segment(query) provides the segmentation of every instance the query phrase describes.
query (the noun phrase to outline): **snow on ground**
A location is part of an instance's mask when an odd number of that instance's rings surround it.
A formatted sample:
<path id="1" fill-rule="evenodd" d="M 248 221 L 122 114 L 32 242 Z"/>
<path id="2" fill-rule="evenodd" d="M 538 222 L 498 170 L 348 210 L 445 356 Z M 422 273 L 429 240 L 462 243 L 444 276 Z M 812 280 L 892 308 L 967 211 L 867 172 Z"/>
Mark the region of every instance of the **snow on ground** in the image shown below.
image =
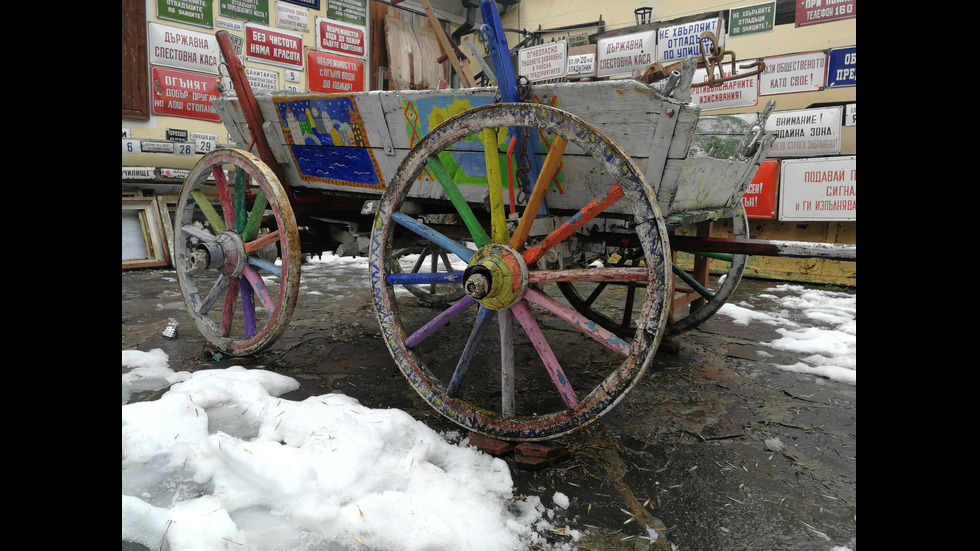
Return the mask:
<path id="1" fill-rule="evenodd" d="M 124 402 L 134 390 L 173 385 L 157 400 L 122 405 L 122 539 L 151 549 L 190 550 L 471 550 L 497 551 L 551 548 L 540 534 L 556 528 L 549 520 L 552 516 L 538 496 L 515 496 L 508 464 L 467 446 L 459 434 L 439 434 L 399 409 L 371 409 L 342 394 L 327 394 L 296 402 L 276 397 L 299 387 L 297 380 L 271 372 L 241 367 L 174 373 L 164 366 L 168 358 L 159 348 L 148 352 L 123 351 Z M 554 503 L 567 507 L 567 496 L 555 494 Z M 579 534 L 567 529 L 572 540 Z"/>
<path id="2" fill-rule="evenodd" d="M 768 291 L 753 298 L 773 300 L 779 307 L 778 311 L 761 311 L 744 302 L 739 305 L 726 302 L 717 313 L 731 317 L 736 324 L 747 325 L 752 322 L 774 325 L 781 338 L 765 344 L 775 350 L 807 354 L 802 361 L 792 365 L 777 365 L 780 369 L 819 376 L 851 384 L 856 384 L 856 295 L 793 284 L 776 284 Z M 803 319 L 806 323 L 802 323 L 794 319 Z"/>
<path id="3" fill-rule="evenodd" d="M 399 409 L 371 409 L 342 394 L 327 394 L 295 402 L 277 397 L 300 386 L 295 379 L 263 370 L 238 367 L 187 372 L 172 372 L 163 350 L 123 350 L 122 450 L 122 539 L 153 549 L 180 551 L 252 550 L 333 551 L 359 550 L 500 551 L 534 549 L 571 549 L 582 533 L 554 522 L 556 511 L 569 507 L 569 497 L 559 492 L 545 498 L 515 495 L 507 463 L 466 446 L 466 438 L 457 433 L 439 434 Z M 779 284 L 768 297 L 782 307 L 778 312 L 759 312 L 746 305 L 725 304 L 720 312 L 743 324 L 755 321 L 775 325 L 782 336 L 768 345 L 777 350 L 806 351 L 805 363 L 778 367 L 855 383 L 855 296 Z M 366 260 L 326 255 L 304 267 L 304 278 L 333 278 L 365 284 Z M 168 389 L 157 400 L 126 403 L 135 392 Z M 557 530 L 565 534 L 563 543 L 548 543 L 543 536 Z M 791 321 L 786 314 L 803 311 L 811 325 Z M 358 278 L 343 278 L 344 270 L 363 270 Z"/>

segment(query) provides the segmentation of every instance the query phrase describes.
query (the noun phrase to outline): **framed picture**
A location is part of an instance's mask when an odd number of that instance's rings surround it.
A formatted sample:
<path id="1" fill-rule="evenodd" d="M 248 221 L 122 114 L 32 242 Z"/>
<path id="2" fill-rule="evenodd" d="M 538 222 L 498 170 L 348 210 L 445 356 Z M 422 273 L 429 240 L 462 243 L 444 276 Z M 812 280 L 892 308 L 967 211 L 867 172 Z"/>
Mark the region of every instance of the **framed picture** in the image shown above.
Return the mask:
<path id="1" fill-rule="evenodd" d="M 159 208 L 156 199 L 149 197 L 125 197 L 121 197 L 122 205 L 122 269 L 169 266 L 170 262 L 170 255 Z"/>

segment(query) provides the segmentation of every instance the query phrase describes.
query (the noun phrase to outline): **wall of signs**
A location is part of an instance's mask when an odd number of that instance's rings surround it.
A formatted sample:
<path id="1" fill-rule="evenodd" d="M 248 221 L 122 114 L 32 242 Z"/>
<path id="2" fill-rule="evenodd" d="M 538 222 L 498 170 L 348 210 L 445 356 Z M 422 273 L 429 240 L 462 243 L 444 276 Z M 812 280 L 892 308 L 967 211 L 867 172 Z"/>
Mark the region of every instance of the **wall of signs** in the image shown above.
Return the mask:
<path id="1" fill-rule="evenodd" d="M 124 181 L 132 182 L 168 180 L 167 174 L 177 174 L 173 167 L 189 170 L 197 156 L 213 150 L 219 145 L 231 142 L 210 102 L 223 89 L 234 92 L 233 84 L 221 67 L 223 61 L 216 35 L 219 30 L 227 30 L 252 90 L 256 92 L 281 90 L 329 92 L 355 92 L 368 90 L 366 74 L 370 40 L 369 24 L 371 0 L 151 0 L 146 7 L 146 54 L 151 120 L 149 124 L 123 124 Z M 144 153 L 153 153 L 153 166 L 133 166 L 133 159 L 145 159 Z M 154 128 L 155 121 L 165 121 L 160 129 Z M 168 161 L 159 154 L 171 155 Z"/>
<path id="2" fill-rule="evenodd" d="M 856 221 L 856 156 L 842 154 L 843 128 L 856 126 L 856 103 L 773 112 L 765 128 L 777 136 L 771 151 L 742 200 L 749 218 L 795 221 L 804 220 Z M 576 80 L 584 78 L 633 78 L 653 64 L 671 65 L 691 56 L 702 56 L 702 32 L 719 36 L 719 21 L 728 22 L 722 30 L 729 37 L 750 36 L 773 32 L 777 17 L 776 1 L 727 9 L 720 21 L 717 13 L 704 19 L 654 28 L 638 25 L 638 32 L 607 36 L 599 35 L 595 43 L 567 48 L 563 40 L 521 49 L 518 55 L 518 73 L 533 82 L 563 77 Z M 697 69 L 692 81 L 691 102 L 699 105 L 703 113 L 726 109 L 757 111 L 771 99 L 784 95 L 856 87 L 856 45 L 811 51 L 788 52 L 756 59 L 738 59 L 738 66 L 764 62 L 766 67 L 760 74 L 728 81 L 718 86 L 707 86 L 708 68 Z M 855 0 L 798 0 L 795 5 L 795 28 L 807 27 L 856 17 Z M 729 62 L 715 69 L 714 78 L 738 76 Z"/>

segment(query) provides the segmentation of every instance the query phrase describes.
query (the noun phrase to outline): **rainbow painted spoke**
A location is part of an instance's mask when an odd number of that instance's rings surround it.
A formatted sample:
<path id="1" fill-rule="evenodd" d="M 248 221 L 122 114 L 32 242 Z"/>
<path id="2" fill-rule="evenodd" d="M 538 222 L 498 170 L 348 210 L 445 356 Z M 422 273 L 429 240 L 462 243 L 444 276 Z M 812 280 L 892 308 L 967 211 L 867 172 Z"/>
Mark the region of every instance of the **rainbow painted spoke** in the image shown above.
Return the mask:
<path id="1" fill-rule="evenodd" d="M 629 267 L 617 268 L 595 268 L 552 270 L 536 270 L 529 273 L 529 283 L 587 282 L 614 283 L 636 282 L 647 281 L 649 273 L 647 267 Z"/>
<path id="2" fill-rule="evenodd" d="M 247 176 L 244 170 L 236 166 L 235 175 L 235 181 L 233 201 L 234 215 L 234 230 L 241 235 L 243 234 L 247 220 L 246 205 L 246 196 Z"/>
<path id="3" fill-rule="evenodd" d="M 188 224 L 181 227 L 182 231 L 187 234 L 200 240 L 205 241 L 212 242 L 216 240 L 216 236 L 212 233 L 191 224 Z"/>
<path id="4" fill-rule="evenodd" d="M 523 300 L 511 307 L 511 311 L 524 329 L 545 366 L 552 381 L 558 390 L 566 406 L 570 409 L 574 409 L 578 404 L 578 400 L 559 362 L 534 318 L 527 302 Z"/>
<path id="5" fill-rule="evenodd" d="M 267 312 L 272 313 L 275 309 L 276 304 L 271 297 L 266 286 L 261 277 L 253 266 L 247 264 L 242 271 L 243 275 L 258 298 L 260 303 Z"/>
<path id="6" fill-rule="evenodd" d="M 491 240 L 495 243 L 507 243 L 510 237 L 506 222 L 506 216 L 503 201 L 503 194 L 499 152 L 498 145 L 498 133 L 496 128 L 487 127 L 481 130 L 481 138 L 485 154 L 485 160 L 487 175 L 491 217 Z"/>
<path id="7" fill-rule="evenodd" d="M 242 234 L 244 241 L 252 241 L 258 233 L 259 227 L 261 223 L 264 211 L 268 203 L 267 199 L 264 193 L 261 189 L 257 189 L 254 201 Z M 278 240 L 279 229 L 274 232 Z"/>
<path id="8" fill-rule="evenodd" d="M 407 348 L 414 348 L 427 338 L 458 316 L 467 309 L 477 303 L 472 297 L 466 295 L 406 338 L 404 342 Z"/>
<path id="9" fill-rule="evenodd" d="M 570 324 L 583 333 L 622 356 L 628 356 L 630 351 L 630 344 L 568 307 L 539 291 L 529 288 L 524 296 L 526 300 L 541 307 Z"/>
<path id="10" fill-rule="evenodd" d="M 406 214 L 401 212 L 392 214 L 392 219 L 400 225 L 435 244 L 451 252 L 461 259 L 468 262 L 475 252 L 461 243 L 454 240 Z"/>
<path id="11" fill-rule="evenodd" d="M 205 298 L 198 306 L 197 310 L 200 315 L 206 315 L 215 302 L 227 292 L 229 286 L 230 278 L 221 273 Z"/>
<path id="12" fill-rule="evenodd" d="M 557 170 L 567 142 L 565 138 L 557 135 L 550 148 L 531 194 L 517 228 L 510 240 L 510 247 L 519 251 L 525 244 L 530 232 L 534 219 L 537 215 L 546 193 Z"/>
<path id="13" fill-rule="evenodd" d="M 515 417 L 515 380 L 513 323 L 511 313 L 509 309 L 498 310 L 497 316 L 500 336 L 501 362 L 501 416 L 505 419 L 511 419 Z"/>
<path id="14" fill-rule="evenodd" d="M 227 290 L 224 299 L 224 306 L 222 311 L 219 329 L 219 335 L 223 337 L 228 337 L 231 333 L 231 329 L 234 316 L 236 296 L 239 292 L 239 280 L 236 278 L 230 278 Z"/>
<path id="15" fill-rule="evenodd" d="M 234 208 L 231 193 L 225 174 L 223 167 L 220 165 L 214 165 L 211 168 L 223 213 L 225 228 L 234 228 Z"/>
<path id="16" fill-rule="evenodd" d="M 254 298 L 254 292 L 251 286 L 240 281 L 240 285 L 244 328 L 244 334 L 247 339 L 255 336 L 256 328 Z"/>
<path id="17" fill-rule="evenodd" d="M 191 195 L 195 203 L 204 215 L 216 233 L 221 233 L 226 231 L 226 226 L 223 220 L 201 190 L 193 190 Z"/>
<path id="18" fill-rule="evenodd" d="M 524 260 L 529 265 L 534 264 L 549 250 L 594 218 L 623 197 L 623 192 L 619 184 L 615 184 L 604 193 L 585 206 L 577 213 L 567 220 L 541 241 L 527 248 L 523 253 Z"/>
<path id="19" fill-rule="evenodd" d="M 447 388 L 447 395 L 451 397 L 456 396 L 464 379 L 482 338 L 484 334 L 489 321 L 495 317 L 496 311 L 482 306 L 479 309 L 474 325 Z"/>
<path id="20" fill-rule="evenodd" d="M 427 161 L 427 167 L 431 173 L 435 175 L 450 201 L 454 206 L 478 248 L 490 242 L 490 238 L 472 211 L 441 161 L 438 157 L 434 156 Z"/>

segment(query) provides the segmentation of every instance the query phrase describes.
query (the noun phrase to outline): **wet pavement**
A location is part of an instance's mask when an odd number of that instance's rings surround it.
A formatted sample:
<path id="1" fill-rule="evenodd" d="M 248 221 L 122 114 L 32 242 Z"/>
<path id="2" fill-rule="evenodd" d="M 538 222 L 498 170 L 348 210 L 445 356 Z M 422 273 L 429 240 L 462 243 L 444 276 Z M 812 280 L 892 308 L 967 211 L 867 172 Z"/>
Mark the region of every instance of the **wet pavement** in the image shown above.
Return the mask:
<path id="1" fill-rule="evenodd" d="M 856 386 L 777 368 L 798 363 L 803 355 L 773 350 L 764 344 L 780 337 L 771 325 L 753 322 L 743 327 L 720 313 L 699 328 L 679 337 L 679 350 L 658 352 L 651 368 L 620 404 L 592 425 L 553 441 L 570 452 L 554 464 L 533 470 L 519 467 L 512 452 L 500 456 L 510 465 L 516 494 L 538 495 L 549 508 L 556 491 L 571 498 L 567 509 L 555 508 L 563 523 L 585 534 L 574 546 L 590 551 L 651 550 L 719 551 L 740 549 L 830 551 L 839 546 L 856 551 Z M 367 274 L 304 273 L 296 310 L 283 336 L 269 349 L 249 359 L 218 358 L 206 351 L 206 343 L 185 312 L 174 270 L 138 270 L 122 274 L 122 349 L 166 351 L 173 371 L 222 368 L 237 364 L 276 371 L 300 381 L 301 388 L 282 397 L 293 400 L 334 392 L 345 393 L 369 407 L 402 409 L 439 432 L 460 430 L 425 404 L 397 369 L 382 340 L 372 307 Z M 728 302 L 765 309 L 770 289 L 780 282 L 745 279 Z M 179 323 L 177 339 L 162 336 L 171 317 Z M 554 542 L 571 542 L 571 537 L 556 531 Z"/>

